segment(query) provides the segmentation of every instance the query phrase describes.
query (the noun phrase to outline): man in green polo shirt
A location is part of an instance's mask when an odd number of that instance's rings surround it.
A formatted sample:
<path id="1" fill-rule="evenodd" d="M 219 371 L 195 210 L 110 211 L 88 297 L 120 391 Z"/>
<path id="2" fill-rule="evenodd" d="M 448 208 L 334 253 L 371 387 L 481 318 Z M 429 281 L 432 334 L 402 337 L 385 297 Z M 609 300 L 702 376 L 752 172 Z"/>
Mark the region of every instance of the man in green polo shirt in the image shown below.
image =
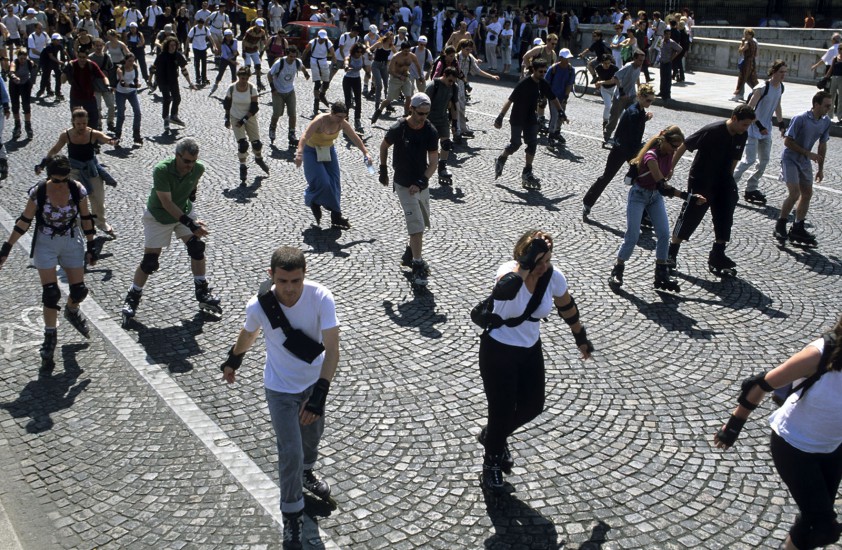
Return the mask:
<path id="1" fill-rule="evenodd" d="M 175 156 L 158 163 L 153 170 L 153 187 L 147 203 L 147 208 L 142 217 L 145 245 L 143 258 L 135 273 L 133 283 L 128 292 L 122 309 L 123 327 L 127 327 L 136 313 L 144 286 L 149 276 L 159 268 L 158 259 L 163 248 L 168 247 L 173 233 L 184 242 L 191 260 L 191 269 L 194 276 L 196 298 L 201 309 L 217 315 L 221 315 L 220 299 L 212 294 L 206 278 L 205 244 L 201 239 L 209 234 L 205 223 L 197 218 L 193 205 L 199 180 L 205 171 L 204 163 L 198 161 L 199 147 L 195 140 L 187 138 L 178 141 Z"/>

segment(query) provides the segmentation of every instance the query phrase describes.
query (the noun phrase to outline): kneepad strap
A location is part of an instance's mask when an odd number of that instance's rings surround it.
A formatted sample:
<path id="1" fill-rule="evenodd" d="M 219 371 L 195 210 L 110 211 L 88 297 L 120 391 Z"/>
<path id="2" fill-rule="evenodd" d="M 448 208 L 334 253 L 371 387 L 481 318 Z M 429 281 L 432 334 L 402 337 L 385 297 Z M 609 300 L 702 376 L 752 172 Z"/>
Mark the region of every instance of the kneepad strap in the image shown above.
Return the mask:
<path id="1" fill-rule="evenodd" d="M 79 283 L 71 284 L 69 287 L 69 293 L 70 297 L 74 302 L 78 304 L 85 300 L 88 295 L 89 291 L 87 287 L 83 281 Z"/>
<path id="2" fill-rule="evenodd" d="M 187 252 L 190 257 L 195 260 L 203 260 L 205 256 L 204 253 L 206 246 L 206 244 L 195 236 L 189 239 L 186 243 Z"/>

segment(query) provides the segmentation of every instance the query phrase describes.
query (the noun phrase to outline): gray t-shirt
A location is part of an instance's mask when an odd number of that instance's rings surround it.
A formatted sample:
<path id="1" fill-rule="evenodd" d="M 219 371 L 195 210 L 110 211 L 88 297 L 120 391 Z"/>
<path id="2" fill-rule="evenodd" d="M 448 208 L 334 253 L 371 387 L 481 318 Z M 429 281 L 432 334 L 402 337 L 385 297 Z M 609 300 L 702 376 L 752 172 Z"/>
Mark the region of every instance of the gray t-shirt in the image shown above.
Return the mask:
<path id="1" fill-rule="evenodd" d="M 782 97 L 783 89 L 782 85 L 774 86 L 771 83 L 763 82 L 754 87 L 753 93 L 758 92 L 762 95 L 768 83 L 768 92 L 764 95 L 755 108 L 756 121 L 760 123 L 763 127 L 767 129 L 767 134 L 763 135 L 755 123 L 749 127 L 748 133 L 750 138 L 757 139 L 769 139 L 772 135 L 772 117 Z"/>
<path id="2" fill-rule="evenodd" d="M 302 65 L 302 61 L 296 58 L 293 63 L 289 63 L 285 57 L 277 59 L 270 71 L 270 77 L 272 78 L 275 91 L 279 93 L 291 93 L 294 89 L 294 80 L 297 72 Z"/>
<path id="3" fill-rule="evenodd" d="M 641 67 L 634 67 L 633 62 L 628 62 L 614 74 L 618 81 L 618 83 L 614 91 L 614 99 L 625 96 L 634 96 L 636 93 L 636 85 L 638 81 L 641 70 Z"/>

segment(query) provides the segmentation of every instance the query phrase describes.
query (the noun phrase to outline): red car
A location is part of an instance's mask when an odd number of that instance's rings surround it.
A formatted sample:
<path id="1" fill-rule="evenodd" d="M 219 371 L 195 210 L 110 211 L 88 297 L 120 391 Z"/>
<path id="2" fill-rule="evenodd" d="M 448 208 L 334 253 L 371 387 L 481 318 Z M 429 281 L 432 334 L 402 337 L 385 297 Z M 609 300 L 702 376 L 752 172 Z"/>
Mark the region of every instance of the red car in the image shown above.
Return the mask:
<path id="1" fill-rule="evenodd" d="M 297 46 L 300 52 L 303 52 L 309 41 L 316 38 L 318 31 L 323 29 L 327 31 L 329 40 L 333 43 L 335 48 L 338 47 L 338 41 L 341 34 L 340 29 L 334 25 L 328 24 L 322 22 L 304 21 L 293 21 L 284 26 L 289 44 Z"/>

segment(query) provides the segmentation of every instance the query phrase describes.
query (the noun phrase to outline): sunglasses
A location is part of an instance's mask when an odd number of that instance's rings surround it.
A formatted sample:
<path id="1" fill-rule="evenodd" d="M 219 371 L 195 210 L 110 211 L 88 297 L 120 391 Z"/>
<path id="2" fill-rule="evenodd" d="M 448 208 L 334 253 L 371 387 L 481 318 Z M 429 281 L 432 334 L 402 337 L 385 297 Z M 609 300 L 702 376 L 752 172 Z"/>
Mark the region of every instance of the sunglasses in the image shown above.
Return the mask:
<path id="1" fill-rule="evenodd" d="M 414 111 L 416 115 L 423 116 L 428 116 L 430 113 L 430 111 L 418 111 L 417 109 Z"/>

